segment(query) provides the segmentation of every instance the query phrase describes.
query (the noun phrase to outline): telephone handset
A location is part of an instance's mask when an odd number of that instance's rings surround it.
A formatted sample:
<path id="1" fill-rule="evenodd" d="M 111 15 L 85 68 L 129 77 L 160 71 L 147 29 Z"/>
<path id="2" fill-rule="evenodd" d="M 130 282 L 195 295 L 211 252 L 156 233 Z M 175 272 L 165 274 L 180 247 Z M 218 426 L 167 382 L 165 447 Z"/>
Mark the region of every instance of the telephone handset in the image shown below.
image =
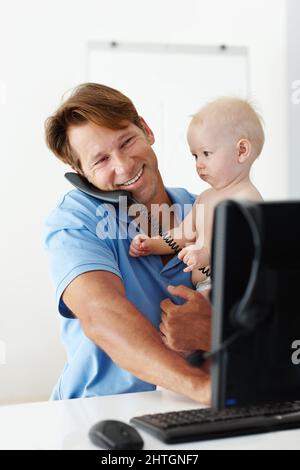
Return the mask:
<path id="1" fill-rule="evenodd" d="M 122 196 L 128 198 L 129 202 L 137 202 L 133 198 L 131 193 L 125 190 L 107 191 L 103 191 L 98 189 L 85 178 L 77 173 L 71 172 L 67 172 L 64 176 L 71 184 L 79 190 L 87 194 L 103 201 L 108 202 L 115 204 L 119 204 L 119 198 Z"/>
<path id="2" fill-rule="evenodd" d="M 71 184 L 79 190 L 87 194 L 103 201 L 108 202 L 115 204 L 119 204 L 119 198 L 123 196 L 127 198 L 130 204 L 133 203 L 140 204 L 132 196 L 131 192 L 124 190 L 108 191 L 104 191 L 100 190 L 90 183 L 86 178 L 82 176 L 77 173 L 71 172 L 67 172 L 64 176 Z M 161 238 L 171 247 L 175 254 L 179 254 L 180 248 L 176 243 L 173 238 L 170 237 L 167 232 L 163 233 L 159 223 L 153 218 L 146 208 L 144 208 L 144 212 L 150 223 L 153 231 L 153 233 L 158 233 Z M 143 205 L 141 209 L 143 212 Z"/>

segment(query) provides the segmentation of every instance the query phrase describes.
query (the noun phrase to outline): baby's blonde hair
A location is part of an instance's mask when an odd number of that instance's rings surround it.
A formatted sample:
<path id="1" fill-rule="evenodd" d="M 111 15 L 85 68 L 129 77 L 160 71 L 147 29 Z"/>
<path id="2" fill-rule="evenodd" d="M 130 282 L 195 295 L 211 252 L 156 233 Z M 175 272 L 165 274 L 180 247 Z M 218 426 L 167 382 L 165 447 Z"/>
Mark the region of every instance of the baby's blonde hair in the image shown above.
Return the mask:
<path id="1" fill-rule="evenodd" d="M 254 158 L 257 158 L 261 154 L 265 139 L 263 127 L 263 122 L 262 118 L 249 101 L 234 97 L 221 97 L 208 103 L 192 116 L 192 123 L 206 123 L 209 118 L 216 119 L 217 123 L 228 127 L 228 131 L 234 134 L 239 140 L 243 138 L 248 139 L 252 145 L 254 152 Z"/>

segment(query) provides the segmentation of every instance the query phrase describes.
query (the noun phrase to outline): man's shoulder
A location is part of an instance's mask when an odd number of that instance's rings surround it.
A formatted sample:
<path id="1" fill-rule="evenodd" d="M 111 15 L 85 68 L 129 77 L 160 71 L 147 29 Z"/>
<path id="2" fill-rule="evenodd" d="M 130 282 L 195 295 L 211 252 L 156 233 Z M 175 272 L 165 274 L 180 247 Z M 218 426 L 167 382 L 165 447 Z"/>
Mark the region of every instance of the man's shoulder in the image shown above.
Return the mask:
<path id="1" fill-rule="evenodd" d="M 80 209 L 85 211 L 92 207 L 95 207 L 100 202 L 93 197 L 88 195 L 77 189 L 72 189 L 61 197 L 58 202 L 54 210 L 61 209 L 59 210 Z"/>
<path id="2" fill-rule="evenodd" d="M 55 207 L 48 216 L 46 220 L 46 227 L 52 227 L 56 226 L 60 228 L 88 228 L 89 225 L 94 225 L 97 220 L 97 215 L 102 204 L 99 200 L 76 189 L 74 189 L 65 194 L 58 202 Z"/>
<path id="3" fill-rule="evenodd" d="M 166 190 L 169 195 L 174 203 L 187 204 L 192 204 L 194 203 L 196 199 L 196 195 L 183 188 L 176 187 L 176 188 L 172 187 L 172 188 L 167 187 Z"/>

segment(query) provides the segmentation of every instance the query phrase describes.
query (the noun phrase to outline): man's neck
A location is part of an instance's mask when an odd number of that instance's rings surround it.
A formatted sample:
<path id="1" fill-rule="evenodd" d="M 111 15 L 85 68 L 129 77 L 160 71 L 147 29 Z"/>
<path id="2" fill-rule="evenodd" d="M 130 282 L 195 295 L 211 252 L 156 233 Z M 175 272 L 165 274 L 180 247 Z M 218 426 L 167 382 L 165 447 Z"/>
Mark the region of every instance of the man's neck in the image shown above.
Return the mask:
<path id="1" fill-rule="evenodd" d="M 148 201 L 145 205 L 149 211 L 151 210 L 151 206 L 158 205 L 166 204 L 170 207 L 173 203 L 168 194 L 162 182 L 161 183 L 161 184 L 156 192 L 153 196 L 150 201 Z"/>
<path id="2" fill-rule="evenodd" d="M 167 192 L 164 186 L 161 177 L 159 183 L 156 189 L 155 193 L 150 200 L 145 203 L 140 203 L 147 210 L 142 213 L 149 219 L 149 215 L 151 218 L 151 223 L 149 220 L 148 227 L 148 236 L 157 236 L 158 224 L 163 233 L 173 228 L 174 228 L 175 222 L 174 215 L 173 211 L 168 211 L 168 208 L 172 206 L 173 202 Z"/>

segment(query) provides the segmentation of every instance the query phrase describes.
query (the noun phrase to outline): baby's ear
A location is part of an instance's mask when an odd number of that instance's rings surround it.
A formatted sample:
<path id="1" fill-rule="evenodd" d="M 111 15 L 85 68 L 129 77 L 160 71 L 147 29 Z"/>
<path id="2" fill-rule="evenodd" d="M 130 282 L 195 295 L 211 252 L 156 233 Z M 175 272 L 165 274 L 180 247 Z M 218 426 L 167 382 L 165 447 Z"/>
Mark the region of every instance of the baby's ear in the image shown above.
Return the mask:
<path id="1" fill-rule="evenodd" d="M 251 144 L 248 139 L 242 139 L 237 143 L 238 159 L 239 163 L 243 163 L 249 158 L 251 154 L 252 148 Z"/>

